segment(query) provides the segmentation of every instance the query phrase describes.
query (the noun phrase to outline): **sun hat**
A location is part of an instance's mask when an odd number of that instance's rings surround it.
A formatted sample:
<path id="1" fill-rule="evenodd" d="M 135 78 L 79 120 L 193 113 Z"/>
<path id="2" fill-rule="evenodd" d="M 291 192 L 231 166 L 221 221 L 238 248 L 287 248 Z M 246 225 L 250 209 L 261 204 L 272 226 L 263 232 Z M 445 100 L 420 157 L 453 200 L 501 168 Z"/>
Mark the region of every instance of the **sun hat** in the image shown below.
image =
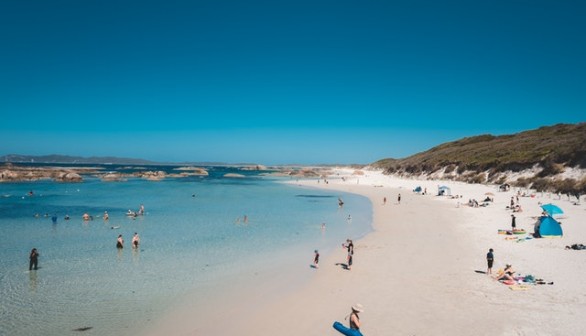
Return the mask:
<path id="1" fill-rule="evenodd" d="M 357 312 L 363 312 L 364 310 L 363 306 L 360 304 L 358 303 L 356 304 L 351 307 L 352 309 L 353 310 Z"/>

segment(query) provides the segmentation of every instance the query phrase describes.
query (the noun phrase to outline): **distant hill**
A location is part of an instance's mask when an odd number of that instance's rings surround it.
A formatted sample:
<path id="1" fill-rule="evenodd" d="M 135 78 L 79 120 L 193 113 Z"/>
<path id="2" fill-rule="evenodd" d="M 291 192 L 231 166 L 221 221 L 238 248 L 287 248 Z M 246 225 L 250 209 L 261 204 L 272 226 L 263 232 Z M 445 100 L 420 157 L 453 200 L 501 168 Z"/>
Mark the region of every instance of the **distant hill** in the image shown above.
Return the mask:
<path id="1" fill-rule="evenodd" d="M 119 164 L 142 165 L 154 165 L 159 163 L 142 159 L 109 157 L 82 157 L 53 154 L 55 155 L 34 156 L 28 155 L 9 154 L 9 155 L 0 156 L 0 163 L 4 162 L 17 163 L 30 163 L 32 162 L 37 163 L 60 164 L 66 163 L 67 164 Z"/>
<path id="2" fill-rule="evenodd" d="M 427 151 L 402 159 L 385 159 L 375 162 L 371 166 L 382 169 L 388 174 L 415 176 L 425 176 L 431 178 L 444 178 L 476 183 L 502 183 L 506 182 L 523 187 L 532 187 L 541 191 L 558 191 L 566 193 L 586 192 L 586 178 L 583 173 L 586 168 L 586 122 L 576 124 L 560 124 L 504 136 L 484 135 L 469 137 L 439 145 Z M 571 170 L 575 174 L 568 174 Z"/>

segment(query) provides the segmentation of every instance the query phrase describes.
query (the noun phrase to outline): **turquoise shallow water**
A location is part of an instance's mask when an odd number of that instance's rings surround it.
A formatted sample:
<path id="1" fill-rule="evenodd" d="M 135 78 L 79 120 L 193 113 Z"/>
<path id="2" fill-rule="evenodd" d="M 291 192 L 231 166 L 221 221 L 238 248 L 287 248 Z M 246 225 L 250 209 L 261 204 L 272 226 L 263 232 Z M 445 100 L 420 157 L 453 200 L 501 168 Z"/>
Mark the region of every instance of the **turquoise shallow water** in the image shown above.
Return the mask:
<path id="1" fill-rule="evenodd" d="M 77 335 L 76 328 L 92 326 L 85 334 L 102 335 L 120 335 L 158 317 L 183 295 L 206 289 L 209 283 L 221 282 L 228 277 L 236 277 L 250 264 L 298 253 L 307 264 L 315 247 L 326 253 L 349 237 L 358 238 L 371 230 L 371 207 L 368 199 L 359 196 L 305 189 L 285 184 L 279 179 L 260 176 L 253 172 L 243 172 L 230 168 L 210 168 L 210 176 L 167 180 L 156 182 L 134 179 L 123 182 L 104 182 L 87 176 L 83 183 L 63 184 L 46 181 L 26 183 L 0 184 L 0 329 L 0 335 Z M 39 270 L 28 272 L 28 254 L 33 246 L 40 252 Z M 143 203 L 147 214 L 133 219 L 124 215 L 128 209 L 136 210 Z M 134 231 L 141 235 L 141 246 L 136 251 L 129 246 Z M 115 246 L 117 234 L 122 234 L 126 242 L 125 249 L 117 250 Z M 246 178 L 234 179 L 222 177 L 227 172 L 245 173 Z M 86 212 L 95 217 L 90 221 L 83 221 L 80 216 Z M 337 197 L 342 197 L 345 202 L 344 208 L 338 209 Z M 100 216 L 107 210 L 111 219 L 104 221 Z M 328 225 L 325 234 L 320 227 L 322 222 Z M 55 214 L 58 219 L 54 224 L 50 218 Z M 25 195 L 31 190 L 35 193 L 32 197 Z M 245 214 L 249 223 L 242 222 Z M 71 220 L 63 220 L 67 213 Z M 346 221 L 350 213 L 353 221 Z"/>

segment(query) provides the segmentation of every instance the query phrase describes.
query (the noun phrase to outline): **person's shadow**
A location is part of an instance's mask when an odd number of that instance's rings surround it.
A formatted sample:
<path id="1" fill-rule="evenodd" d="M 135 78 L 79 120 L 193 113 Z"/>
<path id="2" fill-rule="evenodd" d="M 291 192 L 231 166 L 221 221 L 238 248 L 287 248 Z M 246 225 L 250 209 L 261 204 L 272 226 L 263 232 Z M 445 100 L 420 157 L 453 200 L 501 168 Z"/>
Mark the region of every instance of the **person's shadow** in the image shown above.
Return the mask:
<path id="1" fill-rule="evenodd" d="M 334 265 L 339 266 L 343 269 L 346 270 L 348 270 L 349 269 L 347 264 L 343 263 L 337 263 Z"/>

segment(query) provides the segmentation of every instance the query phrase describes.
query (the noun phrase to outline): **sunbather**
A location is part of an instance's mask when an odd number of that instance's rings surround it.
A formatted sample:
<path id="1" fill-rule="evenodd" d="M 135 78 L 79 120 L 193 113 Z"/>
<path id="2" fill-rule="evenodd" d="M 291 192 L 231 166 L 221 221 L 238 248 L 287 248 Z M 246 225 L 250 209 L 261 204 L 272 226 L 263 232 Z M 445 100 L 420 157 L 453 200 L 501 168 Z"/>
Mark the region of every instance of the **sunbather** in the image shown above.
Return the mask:
<path id="1" fill-rule="evenodd" d="M 515 281 L 514 276 L 515 272 L 510 264 L 507 264 L 505 268 L 502 272 L 499 272 L 495 278 L 500 281 L 507 281 L 507 280 L 511 281 Z"/>

